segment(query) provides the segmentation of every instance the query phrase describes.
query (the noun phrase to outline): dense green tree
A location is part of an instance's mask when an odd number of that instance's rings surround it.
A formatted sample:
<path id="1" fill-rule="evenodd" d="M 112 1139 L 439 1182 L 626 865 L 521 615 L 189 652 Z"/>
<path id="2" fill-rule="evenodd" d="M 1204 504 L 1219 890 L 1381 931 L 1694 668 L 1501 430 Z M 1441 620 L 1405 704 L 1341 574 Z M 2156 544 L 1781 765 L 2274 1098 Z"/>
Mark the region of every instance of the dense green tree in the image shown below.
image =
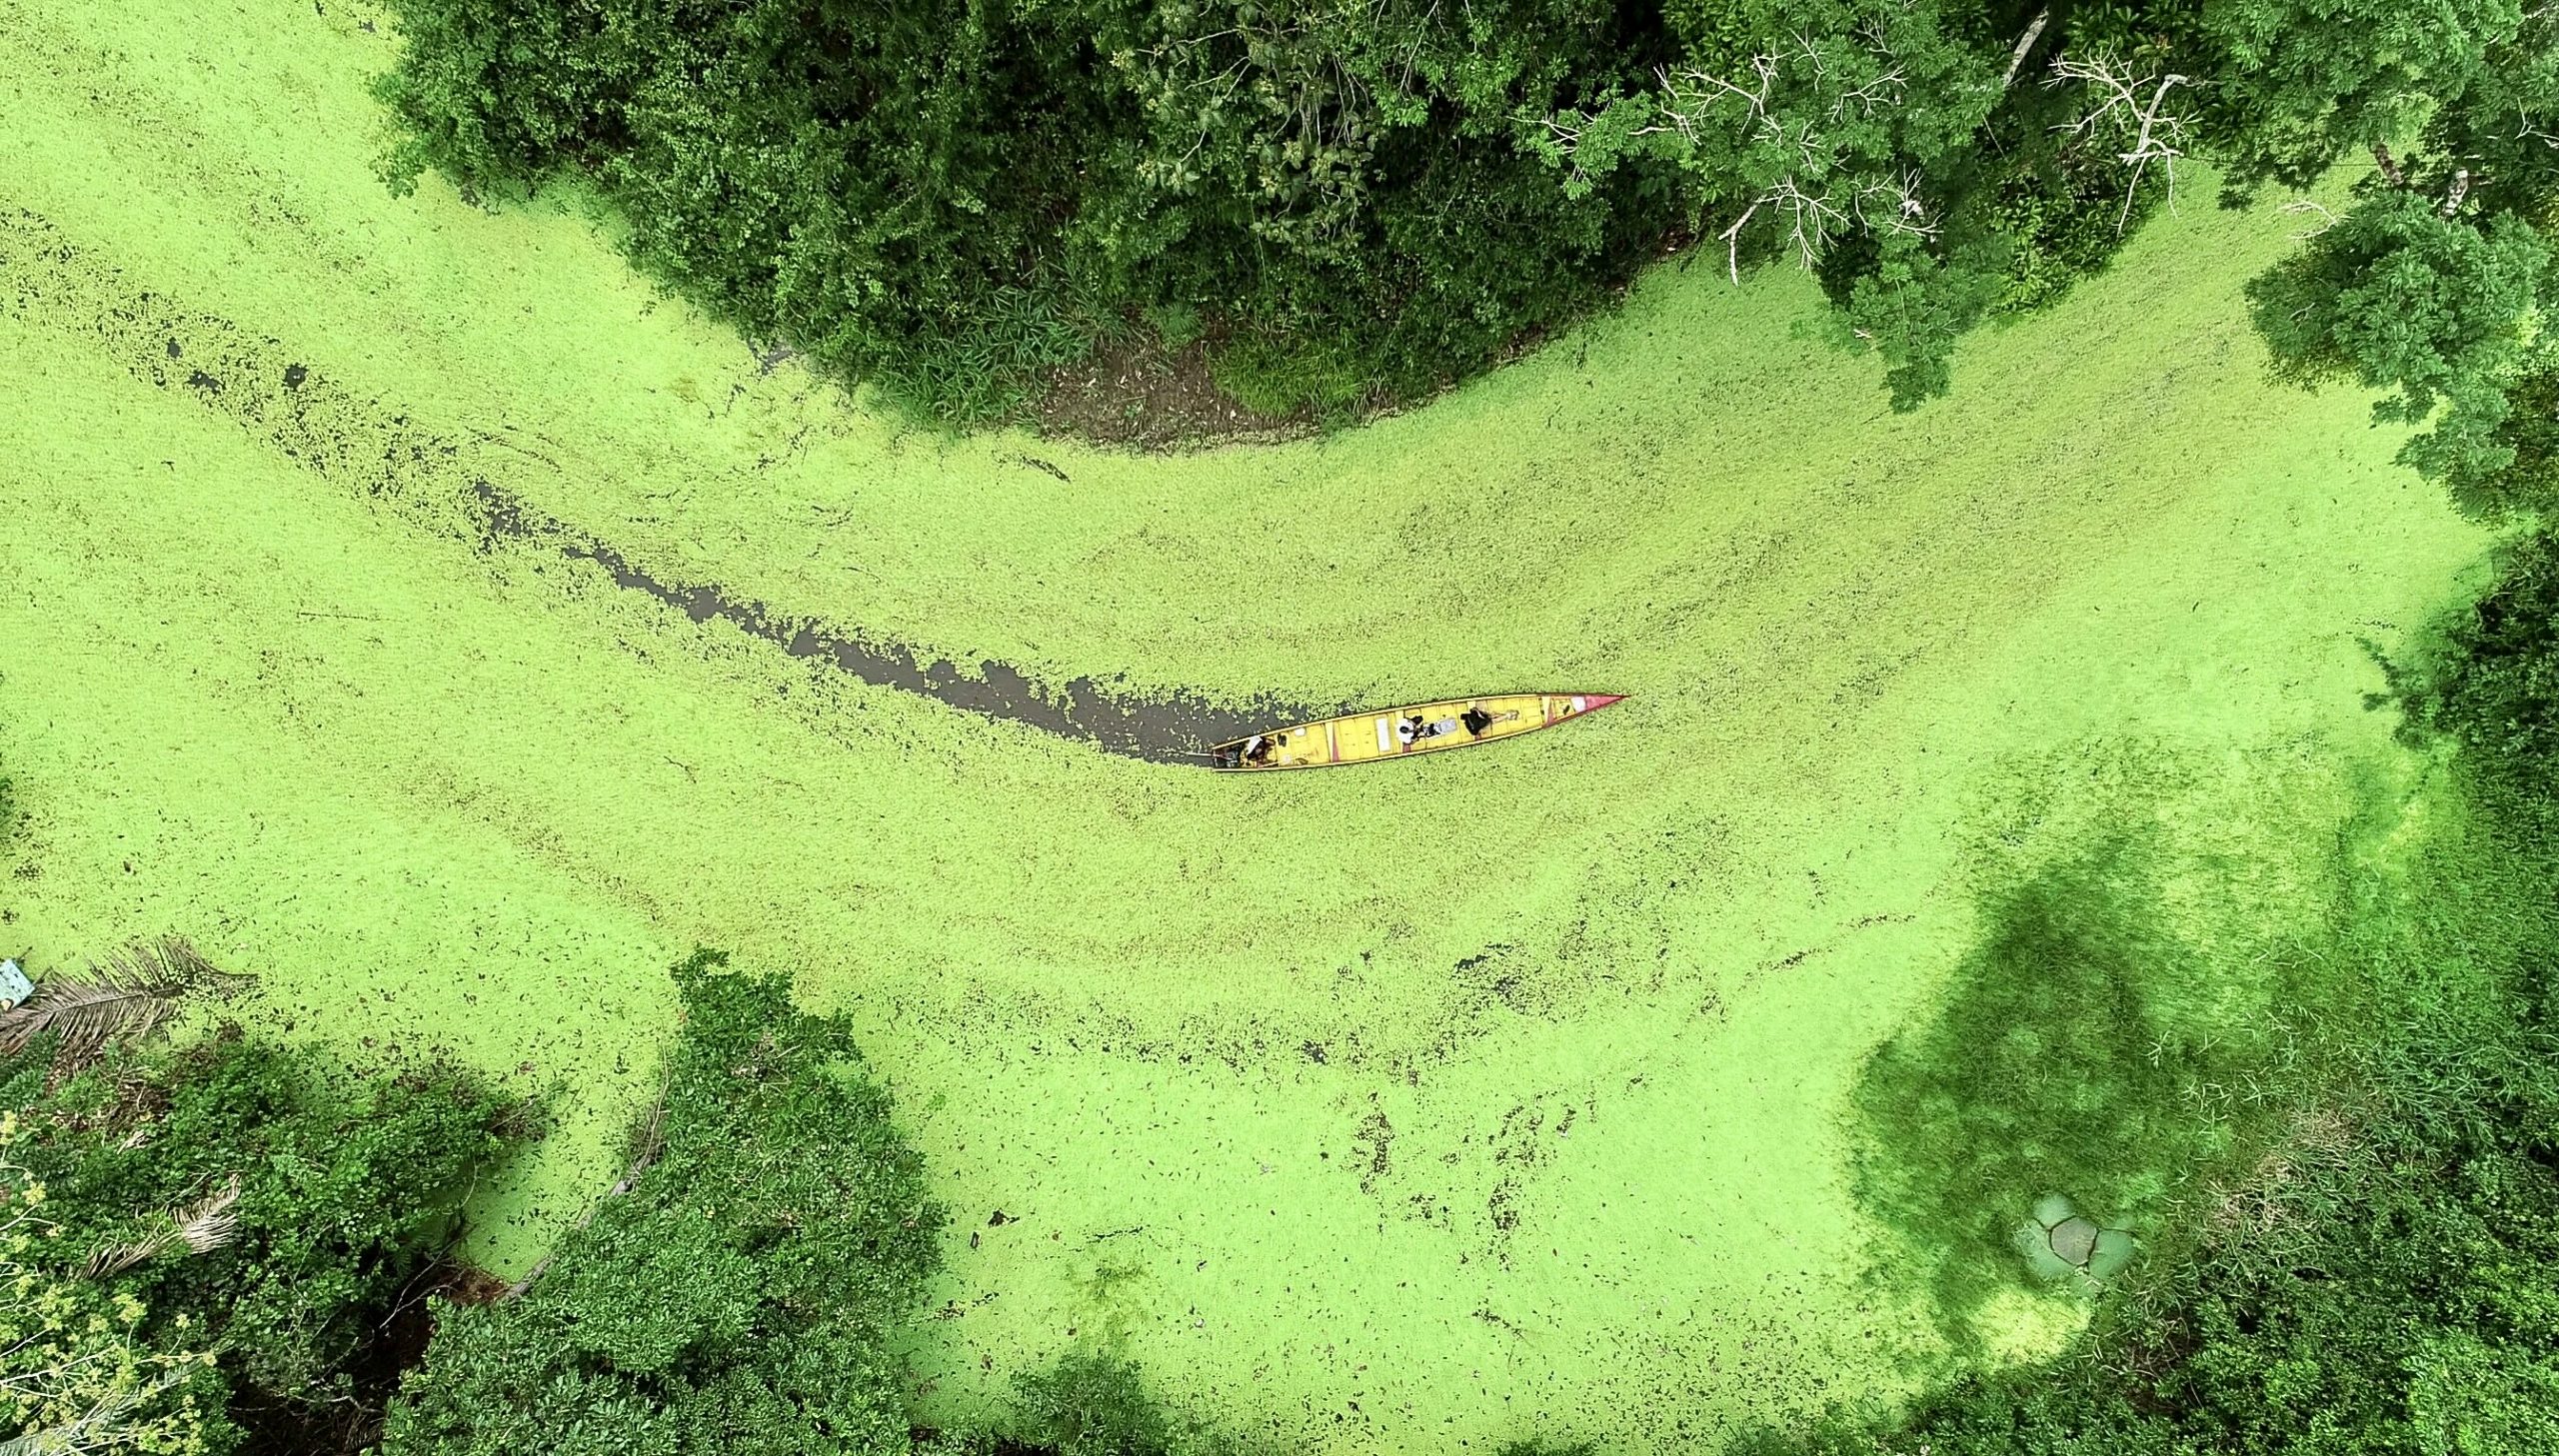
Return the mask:
<path id="1" fill-rule="evenodd" d="M 2515 449 L 2499 435 L 2511 411 L 2506 392 L 2525 356 L 2524 340 L 2550 260 L 2548 241 L 2522 217 L 2504 212 L 2480 224 L 2446 216 L 2434 200 L 2392 189 L 2376 194 L 2248 288 L 2255 319 L 2283 378 L 2308 385 L 2336 379 L 2399 392 L 2374 408 L 2377 422 L 2421 424 L 2445 407 L 2433 430 L 2412 442 L 2403 459 L 2428 474 L 2458 481 L 2493 480 L 2514 462 Z"/>
<path id="2" fill-rule="evenodd" d="M 187 1342 L 178 1349 L 150 1349 L 136 1334 L 148 1311 L 128 1290 L 110 1294 L 101 1280 L 55 1266 L 47 1257 L 61 1229 L 46 1210 L 50 1191 L 36 1170 L 21 1160 L 21 1146 L 36 1128 L 14 1108 L 0 1112 L 0 1450 L 19 1452 L 118 1450 L 153 1456 L 202 1456 L 211 1440 L 231 1434 L 215 1419 L 209 1431 L 208 1407 L 219 1410 L 223 1390 L 199 1331 L 178 1330 Z"/>
<path id="3" fill-rule="evenodd" d="M 2483 480 L 2466 477 L 2452 483 L 2469 510 L 2478 515 L 2494 518 L 2549 512 L 2553 502 L 2559 502 L 2559 332 L 2544 332 L 2508 387 L 2504 419 L 2497 431 L 2497 443 L 2508 453 L 2506 469 Z"/>
<path id="4" fill-rule="evenodd" d="M 390 1076 L 356 1076 L 330 1068 L 307 1053 L 247 1039 L 227 1039 L 179 1058 L 148 1139 L 90 1140 L 53 1180 L 82 1257 L 150 1240 L 165 1209 L 184 1208 L 234 1188 L 225 1243 L 200 1257 L 140 1262 L 125 1282 L 156 1309 L 192 1309 L 228 1343 L 239 1377 L 270 1399 L 320 1403 L 345 1395 L 353 1363 L 384 1314 L 456 1228 L 459 1201 L 477 1173 L 503 1152 L 522 1109 L 472 1075 L 433 1065 Z M 95 1098 L 83 1115 L 112 1116 L 117 1088 L 109 1076 L 59 1093 Z"/>
<path id="5" fill-rule="evenodd" d="M 1849 339 L 1881 354 L 1896 408 L 1945 391 L 1951 342 L 1994 307 L 2040 304 L 2095 266 L 2170 192 L 2181 159 L 2210 160 L 2236 192 L 2268 179 L 2303 186 L 2345 157 L 2401 139 L 2452 98 L 2471 98 L 2468 111 L 2531 120 L 2545 70 L 2546 14 L 2527 24 L 2513 0 L 2444 0 L 2416 7 L 2383 0 L 2013 6 L 1829 0 L 1680 10 L 1687 57 L 1652 86 L 1549 120 L 1534 145 L 1569 169 L 1569 186 L 1645 161 L 1673 165 L 1736 269 L 1753 234 L 1820 272 Z M 2499 361 L 2456 361 L 2460 397 L 2485 398 L 2477 379 Z M 2452 383 L 2408 380 L 2417 411 Z M 2509 285 L 2517 242 L 2505 234 L 2494 251 Z M 2366 380 L 2390 367 L 2380 360 L 2345 374 Z M 2501 150 L 2519 151 L 2510 126 Z"/>
<path id="6" fill-rule="evenodd" d="M 12 1255 L 53 1338 L 87 1340 L 92 1360 L 65 1368 L 123 1371 L 129 1388 L 97 1409 L 141 1393 L 118 1418 L 175 1416 L 167 1400 L 188 1401 L 187 1435 L 164 1434 L 168 1449 L 228 1449 L 247 1431 L 270 1443 L 319 1429 L 356 1431 L 387 1392 L 370 1373 L 387 1320 L 452 1236 L 471 1180 L 526 1129 L 523 1106 L 471 1077 L 433 1064 L 395 1075 L 355 1075 L 311 1052 L 225 1033 L 172 1054 L 113 1044 L 80 1065 L 55 1056 L 63 1032 L 49 1028 L 0 1061 L 0 1113 L 10 1131 L 9 1159 L 42 1193 L 43 1238 L 21 1243 Z"/>
<path id="7" fill-rule="evenodd" d="M 1948 387 L 1951 341 L 1991 310 L 2044 303 L 2104 260 L 2170 190 L 2181 157 L 2214 160 L 2233 183 L 2307 182 L 2343 157 L 2475 113 L 2480 157 L 2517 158 L 2536 141 L 2486 135 L 2487 117 L 2531 118 L 2548 64 L 2516 0 L 2136 0 L 2033 6 L 2014 0 L 1691 0 L 1661 8 L 1576 0 L 1264 6 L 1252 0 L 1076 0 L 922 8 L 887 0 L 398 0 L 407 45 L 380 90 L 405 130 L 390 171 L 403 184 L 431 167 L 492 198 L 573 176 L 602 191 L 627 221 L 629 247 L 651 270 L 742 326 L 953 419 L 1008 412 L 1052 367 L 1172 318 L 1216 340 L 1222 380 L 1257 405 L 1333 407 L 1427 391 L 1586 308 L 1664 245 L 1694 236 L 1736 273 L 1744 259 L 1786 258 L 1819 271 L 1851 343 L 1882 354 L 1895 404 L 1905 408 Z"/>
<path id="8" fill-rule="evenodd" d="M 2211 154 L 2240 183 L 2272 180 L 2305 188 L 2343 157 L 2405 138 L 2444 100 L 2464 94 L 2499 63 L 2499 49 L 2513 43 L 2524 14 L 2518 0 L 2182 0 L 2124 7 L 2120 24 L 2125 40 L 2156 24 L 2169 66 L 2211 84 L 2197 93 L 2199 130 Z"/>
<path id="9" fill-rule="evenodd" d="M 921 1160 L 891 1123 L 889 1094 L 867 1075 L 844 1021 L 797 1011 L 785 981 L 725 974 L 720 956 L 704 951 L 676 971 L 685 1006 L 660 1110 L 643 1128 L 633 1170 L 513 1298 L 448 1312 L 392 1414 L 385 1449 L 391 1456 L 682 1453 L 788 1456 L 905 1451 L 909 1430 L 888 1337 L 911 1316 L 937 1260 L 942 1211 L 924 1196 Z"/>
<path id="10" fill-rule="evenodd" d="M 1735 275 L 1744 247 L 1772 249 L 1821 274 L 1846 314 L 1844 333 L 1883 354 L 1895 407 L 1908 408 L 1945 390 L 1951 341 L 1991 306 L 2007 257 L 1967 221 L 1949 222 L 1943 180 L 1973 144 L 2003 97 L 1998 57 L 1967 38 L 1968 8 L 1923 0 L 1798 0 L 1748 17 L 1689 15 L 1690 29 L 1683 63 L 1660 72 L 1657 83 L 1545 121 L 1530 143 L 1567 172 L 1567 190 L 1588 190 L 1630 166 L 1666 167 L 1680 179 L 1694 214 L 1731 218 L 1714 229 Z"/>
<path id="11" fill-rule="evenodd" d="M 2559 11 L 2545 4 L 2518 20 L 2485 6 L 2444 34 L 2484 40 L 2476 63 L 2427 62 L 2436 85 L 2412 89 L 2386 129 L 2357 132 L 2375 162 L 2347 214 L 2254 284 L 2250 298 L 2279 376 L 2308 385 L 2336 379 L 2399 392 L 2375 409 L 2379 422 L 2431 426 L 2408 443 L 2401 460 L 2444 484 L 2463 509 L 2489 520 L 2543 511 L 2559 498 L 2553 446 L 2559 439 L 2559 358 L 2546 324 L 2559 287 Z M 2418 130 L 2419 99 L 2432 103 Z"/>
<path id="12" fill-rule="evenodd" d="M 563 175 L 587 178 L 618 205 L 642 262 L 757 336 L 786 340 L 833 368 L 964 419 L 1004 410 L 1051 367 L 1124 330 L 1145 306 L 1194 308 L 1259 347 L 1242 351 L 1277 397 L 1337 394 L 1339 379 L 1411 393 L 1480 363 L 1520 331 L 1564 318 L 1652 246 L 1668 215 L 1631 185 L 1600 199 L 1569 199 L 1507 139 L 1513 112 L 1567 102 L 1591 77 L 1630 78 L 1653 58 L 1659 39 L 1632 14 L 1600 0 L 1512 0 L 1456 8 L 1401 0 L 1286 7 L 1118 0 L 942 7 L 827 0 L 402 0 L 404 58 L 381 92 L 409 131 L 391 166 L 401 181 L 433 166 L 474 192 L 500 197 Z"/>
<path id="13" fill-rule="evenodd" d="M 2446 622 L 2439 646 L 2413 662 L 2391 668 L 2392 687 L 2413 738 L 2440 736 L 2462 744 L 2484 771 L 2536 780 L 2559 760 L 2559 537 L 2543 530 L 2507 544 L 2499 554 L 2497 575 L 2489 589 Z"/>
<path id="14" fill-rule="evenodd" d="M 1019 1435 L 1032 1446 L 1064 1456 L 1171 1456 L 1181 1448 L 1174 1423 L 1153 1398 L 1135 1364 L 1109 1355 L 1073 1354 L 1045 1369 L 1027 1374 L 1017 1381 Z"/>

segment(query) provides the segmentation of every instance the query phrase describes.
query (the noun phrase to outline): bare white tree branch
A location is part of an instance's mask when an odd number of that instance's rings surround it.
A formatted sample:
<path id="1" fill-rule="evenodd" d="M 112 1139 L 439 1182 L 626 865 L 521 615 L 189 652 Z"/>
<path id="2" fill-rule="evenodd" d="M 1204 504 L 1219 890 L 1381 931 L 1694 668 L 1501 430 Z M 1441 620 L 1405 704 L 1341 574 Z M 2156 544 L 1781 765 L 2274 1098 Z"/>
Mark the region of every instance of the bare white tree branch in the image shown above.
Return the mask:
<path id="1" fill-rule="evenodd" d="M 1738 283 L 1738 253 L 1743 234 L 1755 221 L 1778 227 L 1799 263 L 1810 269 L 1834 240 L 1853 229 L 1932 238 L 1936 232 L 1916 170 L 1875 177 L 1872 128 L 1858 126 L 1907 103 L 1908 69 L 1894 53 L 1887 17 L 1873 16 L 1856 31 L 1850 49 L 1830 40 L 1828 51 L 1799 29 L 1749 57 L 1746 72 L 1724 74 L 1696 65 L 1659 70 L 1647 114 L 1616 134 L 1621 141 L 1673 136 L 1692 146 L 1739 143 L 1747 149 L 1749 169 L 1761 177 L 1778 172 L 1717 236 L 1727 244 L 1727 276 Z M 1595 119 L 1577 112 L 1538 118 L 1552 151 L 1571 165 L 1573 182 L 1587 181 L 1578 155 Z"/>
<path id="2" fill-rule="evenodd" d="M 2154 161 L 2161 163 L 2167 179 L 2169 205 L 2174 208 L 2175 163 L 2183 156 L 2186 130 L 2184 118 L 2164 108 L 2170 90 L 2188 83 L 2188 78 L 2176 73 L 2136 76 L 2129 64 L 2102 53 L 2092 57 L 2075 57 L 2065 53 L 2055 56 L 2047 85 L 2082 84 L 2091 92 L 2093 106 L 2074 122 L 2054 129 L 2075 137 L 2093 137 L 2106 132 L 2127 145 L 2116 157 L 2132 170 L 2116 229 L 2120 235 L 2147 168 Z"/>
<path id="3" fill-rule="evenodd" d="M 2283 205 L 2281 212 L 2294 215 L 2315 214 L 2323 220 L 2316 226 L 2294 235 L 2294 241 L 2307 241 L 2338 225 L 2341 220 L 2327 207 L 2311 199 L 2302 198 Z"/>
<path id="4" fill-rule="evenodd" d="M 2026 58 L 2048 23 L 2049 8 L 2038 11 L 2016 44 L 2002 78 L 2001 87 L 2003 92 L 2011 87 Z"/>
<path id="5" fill-rule="evenodd" d="M 1742 213 L 1720 236 L 1728 244 L 1728 271 L 1732 282 L 1738 286 L 1737 251 L 1739 233 L 1748 223 L 1761 205 L 1759 201 L 1754 201 Z"/>

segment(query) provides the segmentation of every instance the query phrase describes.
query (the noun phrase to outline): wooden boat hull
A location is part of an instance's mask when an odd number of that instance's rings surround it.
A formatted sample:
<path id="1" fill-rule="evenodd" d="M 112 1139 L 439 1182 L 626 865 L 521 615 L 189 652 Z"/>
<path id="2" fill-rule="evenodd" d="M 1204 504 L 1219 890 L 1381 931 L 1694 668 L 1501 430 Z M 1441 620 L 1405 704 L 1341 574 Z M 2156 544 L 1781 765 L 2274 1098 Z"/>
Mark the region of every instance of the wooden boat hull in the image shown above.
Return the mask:
<path id="1" fill-rule="evenodd" d="M 1561 724 L 1622 701 L 1622 695 L 1556 694 L 1510 694 L 1420 704 L 1354 714 L 1277 729 L 1215 746 L 1209 751 L 1213 766 L 1222 771 L 1257 772 L 1374 762 L 1500 741 Z M 1479 715 L 1480 729 L 1470 725 L 1469 713 Z"/>

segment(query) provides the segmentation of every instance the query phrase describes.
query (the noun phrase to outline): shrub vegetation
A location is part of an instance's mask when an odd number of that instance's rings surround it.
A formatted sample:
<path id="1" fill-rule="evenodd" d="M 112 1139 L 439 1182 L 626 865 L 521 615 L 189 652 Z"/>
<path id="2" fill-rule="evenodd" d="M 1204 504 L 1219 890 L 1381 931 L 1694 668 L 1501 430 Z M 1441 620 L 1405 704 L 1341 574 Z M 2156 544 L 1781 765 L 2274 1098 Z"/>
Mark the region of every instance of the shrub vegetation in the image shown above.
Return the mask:
<path id="1" fill-rule="evenodd" d="M 2104 261 L 2166 194 L 2181 156 L 2214 160 L 2232 185 L 2306 184 L 2339 160 L 2426 129 L 2427 146 L 2397 174 L 2421 208 L 2376 211 L 2338 236 L 2285 298 L 2343 270 L 2371 275 L 2386 253 L 2496 289 L 2431 327 L 2442 368 L 2269 301 L 2279 345 L 2301 374 L 2404 379 L 2416 414 L 2440 391 L 2462 419 L 2440 468 L 2479 456 L 2486 374 L 2507 366 L 2489 334 L 2510 323 L 2528 247 L 2502 217 L 2544 154 L 2511 123 L 2548 115 L 2552 16 L 2505 1 L 2063 5 L 2020 0 L 1688 0 L 1658 7 L 1574 0 L 1267 6 L 1256 0 L 1064 0 L 1032 6 L 852 4 L 842 0 L 395 0 L 407 43 L 379 90 L 403 129 L 387 172 L 402 187 L 430 168 L 486 200 L 575 179 L 608 202 L 642 265 L 710 310 L 929 413 L 965 423 L 1011 414 L 1054 368 L 1128 338 L 1215 339 L 1219 379 L 1257 408 L 1330 410 L 1426 392 L 1589 308 L 1644 261 L 1694 241 L 1720 266 L 1787 257 L 1818 272 L 1847 344 L 1880 354 L 1902 408 L 1947 389 L 1952 340 L 1990 313 L 2046 303 Z M 2446 228 L 2477 232 L 2481 247 L 2427 244 Z"/>
<path id="2" fill-rule="evenodd" d="M 435 1064 L 395 1074 L 355 1075 L 310 1052 L 225 1031 L 171 1055 L 118 1044 L 84 1065 L 65 1058 L 66 1037 L 48 1030 L 0 1062 L 0 1275 L 10 1280 L 0 1337 L 0 1428 L 40 1451 L 353 1450 L 371 1439 L 402 1355 L 400 1314 L 421 1303 L 474 1177 L 528 1131 L 527 1108 L 466 1074 Z"/>
<path id="3" fill-rule="evenodd" d="M 677 970 L 685 1021 L 672 1049 L 663 1101 L 638 1130 L 632 1170 L 527 1282 L 487 1307 L 450 1309 L 390 1417 L 387 1456 L 686 1453 L 786 1456 L 904 1451 L 910 1432 L 889 1336 L 917 1312 L 925 1279 L 937 1268 L 942 1211 L 925 1196 L 922 1161 L 891 1123 L 889 1094 L 869 1077 L 844 1022 L 795 1010 L 786 980 L 724 974 L 721 955 L 703 951 Z"/>

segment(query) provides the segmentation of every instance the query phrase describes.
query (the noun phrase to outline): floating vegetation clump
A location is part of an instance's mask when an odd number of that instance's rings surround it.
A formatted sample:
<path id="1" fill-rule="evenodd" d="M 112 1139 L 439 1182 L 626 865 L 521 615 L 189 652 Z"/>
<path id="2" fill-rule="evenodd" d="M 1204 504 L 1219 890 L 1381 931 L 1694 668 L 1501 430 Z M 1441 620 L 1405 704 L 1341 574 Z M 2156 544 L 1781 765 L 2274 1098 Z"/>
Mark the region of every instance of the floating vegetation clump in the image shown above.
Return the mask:
<path id="1" fill-rule="evenodd" d="M 2035 1274 L 2047 1280 L 2069 1280 L 2092 1292 L 2124 1270 L 2136 1250 L 2138 1242 L 2131 1230 L 2108 1228 L 2078 1211 L 2066 1196 L 2054 1192 L 2037 1200 L 2033 1212 L 2017 1227 L 2015 1244 Z"/>

